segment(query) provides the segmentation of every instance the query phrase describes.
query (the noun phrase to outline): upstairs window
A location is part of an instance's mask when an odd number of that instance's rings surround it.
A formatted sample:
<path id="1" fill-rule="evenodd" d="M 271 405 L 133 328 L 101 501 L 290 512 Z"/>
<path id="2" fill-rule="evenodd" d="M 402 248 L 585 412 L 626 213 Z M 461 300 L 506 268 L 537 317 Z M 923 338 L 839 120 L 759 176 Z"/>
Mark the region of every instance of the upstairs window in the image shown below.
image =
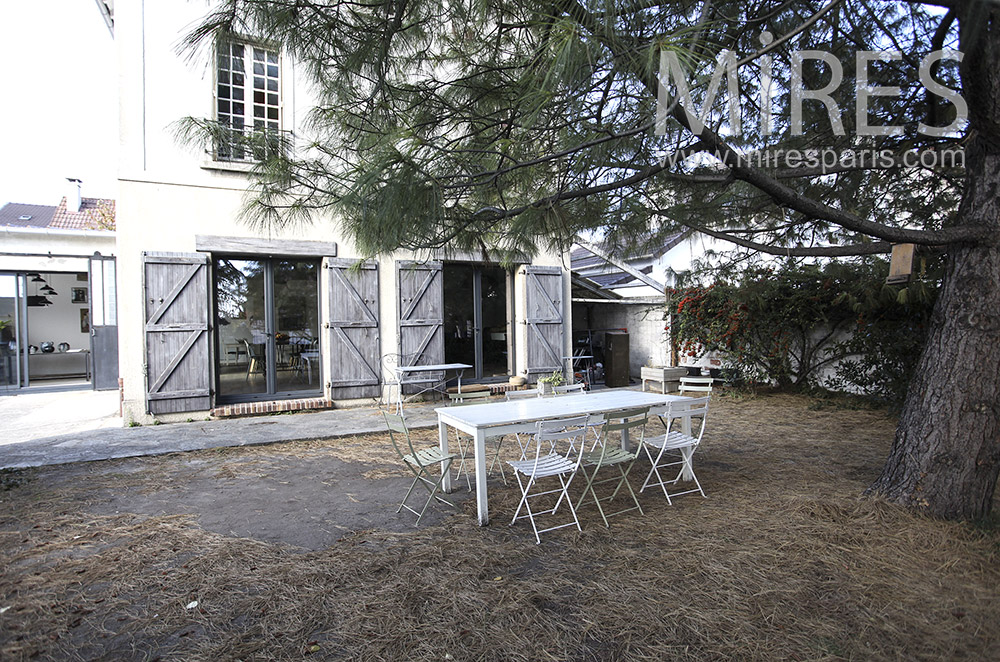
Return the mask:
<path id="1" fill-rule="evenodd" d="M 278 52 L 256 45 L 224 39 L 218 43 L 216 107 L 216 117 L 220 130 L 216 148 L 216 159 L 224 161 L 263 160 L 269 151 L 279 146 L 281 125 L 280 68 Z"/>

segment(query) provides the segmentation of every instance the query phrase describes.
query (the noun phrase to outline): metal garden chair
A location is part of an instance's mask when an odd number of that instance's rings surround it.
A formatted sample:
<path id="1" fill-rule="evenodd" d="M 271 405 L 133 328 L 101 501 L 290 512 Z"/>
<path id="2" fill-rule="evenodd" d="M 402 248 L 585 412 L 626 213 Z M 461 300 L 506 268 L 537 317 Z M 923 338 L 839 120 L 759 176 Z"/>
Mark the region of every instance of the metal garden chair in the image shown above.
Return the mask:
<path id="1" fill-rule="evenodd" d="M 581 470 L 588 480 L 577 504 L 577 510 L 581 507 L 588 494 L 592 497 L 606 526 L 608 526 L 608 517 L 635 510 L 643 514 L 642 508 L 628 480 L 628 475 L 643 445 L 644 431 L 648 416 L 649 407 L 644 407 L 616 412 L 605 415 L 600 443 L 592 450 L 583 453 Z M 601 501 L 611 503 L 621 490 L 624 486 L 635 505 L 610 513 L 606 513 Z M 631 435 L 638 432 L 638 440 L 633 440 L 635 451 L 626 451 L 609 437 L 618 432 Z M 615 487 L 611 495 L 599 498 L 593 486 L 604 483 L 616 483 Z M 618 472 L 617 476 L 597 480 L 598 472 L 607 467 L 614 467 Z"/>
<path id="2" fill-rule="evenodd" d="M 532 389 L 519 391 L 506 391 L 505 396 L 507 402 L 528 399 L 535 399 L 541 397 L 540 392 L 537 387 Z M 515 433 L 515 438 L 520 448 L 521 454 L 520 460 L 525 460 L 528 449 L 528 440 L 522 439 L 519 433 Z"/>
<path id="3" fill-rule="evenodd" d="M 553 388 L 555 395 L 576 394 L 582 394 L 586 393 L 586 385 L 582 382 L 574 384 L 557 386 Z"/>
<path id="4" fill-rule="evenodd" d="M 509 401 L 524 399 L 537 398 L 540 394 L 537 388 L 532 388 L 532 389 L 516 391 L 505 391 L 505 397 L 508 402 Z"/>
<path id="5" fill-rule="evenodd" d="M 686 376 L 679 378 L 679 392 L 681 395 L 690 394 L 695 394 L 695 396 L 702 394 L 710 395 L 713 387 L 714 378 L 701 376 Z"/>
<path id="6" fill-rule="evenodd" d="M 449 393 L 450 404 L 454 406 L 459 405 L 485 404 L 491 394 L 489 390 L 478 390 L 474 391 L 465 391 L 457 393 Z M 460 461 L 455 479 L 460 479 L 464 471 L 468 487 L 471 492 L 470 472 L 465 464 L 468 454 L 468 440 L 463 439 L 461 433 L 456 434 L 458 444 Z M 491 473 L 497 464 L 502 446 L 503 437 L 498 439 L 495 453 L 487 473 Z M 502 479 L 506 486 L 507 483 L 501 462 L 499 466 Z"/>
<path id="7" fill-rule="evenodd" d="M 667 409 L 665 425 L 668 431 L 664 435 L 646 439 L 643 446 L 652 466 L 640 490 L 641 493 L 648 487 L 660 486 L 668 502 L 672 504 L 671 497 L 698 492 L 704 497 L 706 496 L 694 472 L 692 459 L 704 433 L 710 397 L 693 398 L 687 402 L 672 402 Z M 686 428 L 694 431 L 693 418 L 701 418 L 697 433 L 689 435 L 678 431 L 669 431 L 672 421 L 686 421 Z M 668 491 L 667 485 L 676 485 L 681 479 L 694 481 L 696 488 L 672 493 Z M 671 467 L 680 467 L 677 474 L 672 480 L 665 480 L 659 470 Z"/>
<path id="8" fill-rule="evenodd" d="M 435 499 L 455 508 L 455 504 L 439 495 L 442 480 L 449 470 L 457 455 L 443 455 L 439 447 L 434 446 L 418 450 L 414 446 L 403 416 L 382 412 L 389 432 L 391 443 L 399 456 L 415 476 L 397 511 L 398 514 L 404 508 L 417 516 L 417 525 L 429 505 Z M 406 503 L 419 482 L 428 492 L 428 497 L 419 513 Z M 436 467 L 440 467 L 442 473 L 435 479 L 430 471 Z"/>
<path id="9" fill-rule="evenodd" d="M 522 495 L 520 502 L 510 524 L 525 518 L 529 519 L 536 537 L 536 544 L 540 544 L 540 533 L 575 525 L 578 530 L 582 530 L 568 490 L 581 462 L 589 420 L 589 415 L 540 422 L 533 437 L 535 449 L 534 458 L 508 461 L 509 465 L 514 469 Z M 555 515 L 564 501 L 569 508 L 573 520 L 539 530 L 536 516 L 544 514 Z M 531 500 L 548 495 L 558 495 L 554 508 L 537 511 L 532 510 Z M 554 477 L 558 478 L 560 487 L 541 491 L 532 491 L 542 479 L 548 479 Z M 522 508 L 527 514 L 521 514 Z"/>

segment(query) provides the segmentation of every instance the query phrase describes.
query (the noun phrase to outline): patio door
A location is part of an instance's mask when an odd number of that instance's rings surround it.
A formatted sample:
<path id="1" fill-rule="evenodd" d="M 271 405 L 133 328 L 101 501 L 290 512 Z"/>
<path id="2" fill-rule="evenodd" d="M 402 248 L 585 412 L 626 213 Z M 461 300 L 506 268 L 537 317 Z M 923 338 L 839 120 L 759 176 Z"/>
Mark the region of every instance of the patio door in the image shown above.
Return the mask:
<path id="1" fill-rule="evenodd" d="M 501 268 L 465 263 L 449 263 L 444 265 L 445 361 L 474 365 L 474 378 L 506 377 L 513 373 L 510 358 L 510 318 L 508 272 Z"/>
<path id="2" fill-rule="evenodd" d="M 24 274 L 0 274 L 0 393 L 27 385 L 27 370 L 26 333 L 25 324 L 26 316 L 25 297 L 26 287 Z"/>
<path id="3" fill-rule="evenodd" d="M 215 291 L 217 376 L 219 403 L 297 397 L 321 393 L 322 384 L 319 378 L 319 259 L 294 258 L 226 257 L 215 258 Z"/>
<path id="4" fill-rule="evenodd" d="M 92 375 L 93 390 L 110 390 L 118 388 L 119 365 L 118 352 L 116 265 L 115 258 L 96 255 L 90 258 L 90 320 Z"/>

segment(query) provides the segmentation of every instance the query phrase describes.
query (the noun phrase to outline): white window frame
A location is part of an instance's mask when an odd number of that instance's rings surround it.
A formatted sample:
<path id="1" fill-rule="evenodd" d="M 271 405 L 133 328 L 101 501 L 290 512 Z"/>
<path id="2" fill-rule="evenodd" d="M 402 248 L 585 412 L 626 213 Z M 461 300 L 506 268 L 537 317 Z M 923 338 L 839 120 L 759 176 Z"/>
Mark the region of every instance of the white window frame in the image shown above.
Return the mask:
<path id="1" fill-rule="evenodd" d="M 266 136 L 278 137 L 281 133 L 284 113 L 283 92 L 285 69 L 281 52 L 277 47 L 234 36 L 221 37 L 217 43 L 214 64 L 213 115 L 221 130 L 226 126 L 234 127 L 234 139 L 229 142 L 219 139 L 214 146 L 213 158 L 216 162 L 231 163 L 250 163 L 261 160 L 262 155 L 254 152 L 257 144 L 264 146 L 270 142 L 256 143 L 257 139 L 266 140 Z"/>

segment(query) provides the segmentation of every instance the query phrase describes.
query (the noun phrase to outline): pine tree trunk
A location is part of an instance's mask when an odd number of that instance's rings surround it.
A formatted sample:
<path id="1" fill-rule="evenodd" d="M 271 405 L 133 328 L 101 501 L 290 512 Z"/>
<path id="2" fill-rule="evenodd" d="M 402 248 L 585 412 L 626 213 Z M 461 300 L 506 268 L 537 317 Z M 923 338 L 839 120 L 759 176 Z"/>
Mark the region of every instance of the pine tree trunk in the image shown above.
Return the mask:
<path id="1" fill-rule="evenodd" d="M 991 228 L 993 240 L 976 246 L 949 246 L 947 270 L 932 319 L 928 340 L 906 399 L 891 453 L 878 479 L 868 491 L 948 519 L 978 519 L 990 513 L 1000 465 L 1000 10 L 979 5 L 981 12 L 973 16 L 967 7 L 960 16 L 964 57 L 962 68 L 963 95 L 969 106 L 969 135 L 966 145 L 967 187 L 955 221 L 959 224 L 979 224 Z"/>

